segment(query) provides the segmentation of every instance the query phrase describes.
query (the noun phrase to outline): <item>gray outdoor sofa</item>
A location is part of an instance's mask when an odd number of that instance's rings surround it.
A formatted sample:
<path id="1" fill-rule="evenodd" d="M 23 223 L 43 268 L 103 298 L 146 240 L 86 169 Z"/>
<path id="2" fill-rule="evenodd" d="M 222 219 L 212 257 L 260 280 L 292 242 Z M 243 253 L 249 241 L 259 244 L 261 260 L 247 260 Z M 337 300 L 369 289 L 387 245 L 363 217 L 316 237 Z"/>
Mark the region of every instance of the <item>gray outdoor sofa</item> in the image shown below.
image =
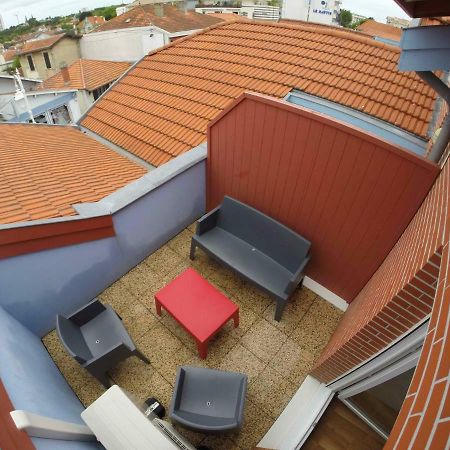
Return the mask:
<path id="1" fill-rule="evenodd" d="M 303 281 L 305 268 L 310 259 L 310 251 L 311 243 L 301 236 L 275 220 L 255 209 L 226 195 L 223 203 L 198 220 L 196 232 L 191 241 L 190 259 L 194 259 L 196 246 L 201 249 L 254 284 L 276 300 L 275 320 L 279 321 L 286 303 L 293 292 Z"/>

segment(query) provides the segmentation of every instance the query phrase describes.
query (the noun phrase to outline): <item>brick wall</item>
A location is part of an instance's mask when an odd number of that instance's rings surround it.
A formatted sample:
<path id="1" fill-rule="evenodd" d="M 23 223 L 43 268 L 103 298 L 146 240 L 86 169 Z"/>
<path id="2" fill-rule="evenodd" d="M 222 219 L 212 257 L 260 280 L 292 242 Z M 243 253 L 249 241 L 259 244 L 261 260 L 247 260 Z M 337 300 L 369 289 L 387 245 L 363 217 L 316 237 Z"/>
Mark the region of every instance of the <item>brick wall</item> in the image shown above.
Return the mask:
<path id="1" fill-rule="evenodd" d="M 448 271 L 450 265 L 448 245 L 450 234 L 448 213 L 450 172 L 450 164 L 447 163 L 421 207 L 386 259 L 348 309 L 339 326 L 312 372 L 314 376 L 325 382 L 329 382 L 365 360 L 406 331 L 410 327 L 431 312 L 431 320 L 423 350 L 404 404 L 385 448 L 444 449 L 450 433 L 450 411 L 448 395 L 450 360 L 449 316 L 450 300 L 450 282 Z"/>

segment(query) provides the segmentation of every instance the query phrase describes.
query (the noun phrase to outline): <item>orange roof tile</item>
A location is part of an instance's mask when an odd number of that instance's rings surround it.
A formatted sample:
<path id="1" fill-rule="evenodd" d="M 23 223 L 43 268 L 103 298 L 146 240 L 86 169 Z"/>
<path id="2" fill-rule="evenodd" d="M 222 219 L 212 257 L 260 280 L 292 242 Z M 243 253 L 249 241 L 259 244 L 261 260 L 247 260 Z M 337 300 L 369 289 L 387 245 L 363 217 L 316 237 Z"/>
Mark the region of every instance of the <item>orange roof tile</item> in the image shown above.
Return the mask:
<path id="1" fill-rule="evenodd" d="M 64 33 L 61 34 L 58 34 L 49 38 L 45 39 L 41 39 L 30 41 L 25 42 L 20 51 L 20 54 L 26 54 L 47 49 L 52 47 L 64 37 L 75 38 Z"/>
<path id="2" fill-rule="evenodd" d="M 370 35 L 383 38 L 388 39 L 395 41 L 400 41 L 402 32 L 402 29 L 386 24 L 381 23 L 376 21 L 372 19 L 368 19 L 357 27 L 357 31 L 362 31 Z"/>
<path id="3" fill-rule="evenodd" d="M 87 136 L 75 127 L 65 126 L 22 124 L 0 124 L 0 223 L 4 224 L 25 221 L 75 215 L 72 205 L 81 202 L 95 202 L 132 181 L 144 175 L 146 170 Z"/>
<path id="4" fill-rule="evenodd" d="M 221 22 L 223 20 L 209 15 L 192 12 L 185 13 L 175 6 L 164 4 L 164 16 L 156 15 L 154 9 L 154 5 L 149 4 L 135 7 L 129 11 L 108 21 L 97 28 L 92 32 L 99 32 L 111 30 L 153 25 L 168 32 L 177 32 L 202 29 Z"/>
<path id="5" fill-rule="evenodd" d="M 2 55 L 4 58 L 6 62 L 8 62 L 14 60 L 17 54 L 17 50 L 15 49 L 8 49 L 2 53 Z"/>
<path id="6" fill-rule="evenodd" d="M 68 88 L 77 89 L 93 90 L 112 82 L 119 78 L 132 64 L 125 62 L 119 62 L 78 59 L 68 67 L 68 72 L 71 80 L 66 84 L 61 71 L 43 82 L 39 87 L 44 90 Z"/>
<path id="7" fill-rule="evenodd" d="M 89 16 L 85 18 L 81 23 L 85 22 L 89 22 L 92 25 L 100 25 L 106 22 L 106 21 L 105 17 L 101 16 Z"/>
<path id="8" fill-rule="evenodd" d="M 208 123 L 245 90 L 282 98 L 294 88 L 326 98 L 390 122 L 412 133 L 425 137 L 435 97 L 434 92 L 414 74 L 397 72 L 397 64 L 400 50 L 396 47 L 379 42 L 370 37 L 330 28 L 287 24 L 248 22 L 227 22 L 180 40 L 144 58 L 100 99 L 82 120 L 81 125 L 157 166 L 203 142 Z"/>

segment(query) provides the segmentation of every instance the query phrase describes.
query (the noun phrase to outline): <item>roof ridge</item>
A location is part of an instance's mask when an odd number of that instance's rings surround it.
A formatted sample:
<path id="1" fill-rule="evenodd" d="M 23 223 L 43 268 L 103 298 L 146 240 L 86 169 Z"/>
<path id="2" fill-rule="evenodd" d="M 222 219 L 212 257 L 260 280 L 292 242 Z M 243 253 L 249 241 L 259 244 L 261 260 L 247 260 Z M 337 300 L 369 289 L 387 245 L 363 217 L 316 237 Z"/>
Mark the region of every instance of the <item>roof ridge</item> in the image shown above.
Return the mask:
<path id="1" fill-rule="evenodd" d="M 346 29 L 342 30 L 336 27 L 336 29 L 319 24 L 315 25 L 296 24 L 275 22 L 271 23 L 259 22 L 250 22 L 231 21 L 227 24 L 236 24 L 234 23 L 249 25 L 253 26 L 258 25 L 280 27 L 291 29 L 302 29 L 306 31 L 312 31 L 316 33 L 332 36 L 344 38 L 358 42 L 386 49 L 400 53 L 400 47 L 377 41 L 370 35 L 361 35 L 360 32 L 353 30 L 351 31 Z"/>
<path id="2" fill-rule="evenodd" d="M 83 89 L 86 89 L 86 83 L 85 79 L 84 72 L 83 60 L 81 58 L 77 61 L 79 61 L 80 67 L 81 78 Z"/>

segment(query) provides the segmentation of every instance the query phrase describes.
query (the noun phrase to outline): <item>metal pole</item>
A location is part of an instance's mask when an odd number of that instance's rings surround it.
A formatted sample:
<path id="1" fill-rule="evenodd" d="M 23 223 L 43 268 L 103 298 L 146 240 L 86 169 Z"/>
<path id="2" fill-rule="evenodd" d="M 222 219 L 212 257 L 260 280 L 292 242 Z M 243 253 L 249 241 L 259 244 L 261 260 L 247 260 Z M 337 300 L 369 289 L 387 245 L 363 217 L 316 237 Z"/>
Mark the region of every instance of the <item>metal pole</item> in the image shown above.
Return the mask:
<path id="1" fill-rule="evenodd" d="M 33 115 L 28 101 L 27 94 L 23 85 L 18 69 L 16 69 L 16 71 L 15 78 L 19 86 L 19 90 L 21 91 L 24 96 L 25 106 L 30 118 L 31 122 L 34 124 L 36 123 Z"/>

